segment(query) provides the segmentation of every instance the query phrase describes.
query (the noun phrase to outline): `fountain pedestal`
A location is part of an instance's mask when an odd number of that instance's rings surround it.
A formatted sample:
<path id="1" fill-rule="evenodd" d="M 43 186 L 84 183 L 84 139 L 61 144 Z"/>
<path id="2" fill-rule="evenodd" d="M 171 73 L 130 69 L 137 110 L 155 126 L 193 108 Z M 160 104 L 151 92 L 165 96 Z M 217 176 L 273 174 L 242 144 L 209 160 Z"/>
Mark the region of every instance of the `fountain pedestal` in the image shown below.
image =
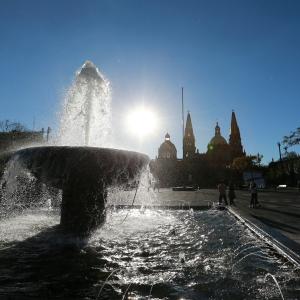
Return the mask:
<path id="1" fill-rule="evenodd" d="M 102 224 L 105 220 L 105 211 L 104 213 L 107 191 L 103 184 L 100 184 L 89 177 L 83 180 L 80 178 L 73 178 L 64 183 L 62 190 L 61 219 L 60 223 L 63 230 L 72 233 L 79 235 L 84 234 L 89 234 L 94 229 Z"/>
<path id="2" fill-rule="evenodd" d="M 61 226 L 64 231 L 81 236 L 87 235 L 97 227 L 103 223 L 105 219 L 105 202 L 107 194 L 107 188 L 111 186 L 119 186 L 130 182 L 134 184 L 138 181 L 142 171 L 149 162 L 149 158 L 145 155 L 135 152 L 112 149 L 89 147 L 66 147 L 48 146 L 23 149 L 18 151 L 13 154 L 13 158 L 20 162 L 24 168 L 28 169 L 38 180 L 50 186 L 62 189 L 61 222 Z"/>

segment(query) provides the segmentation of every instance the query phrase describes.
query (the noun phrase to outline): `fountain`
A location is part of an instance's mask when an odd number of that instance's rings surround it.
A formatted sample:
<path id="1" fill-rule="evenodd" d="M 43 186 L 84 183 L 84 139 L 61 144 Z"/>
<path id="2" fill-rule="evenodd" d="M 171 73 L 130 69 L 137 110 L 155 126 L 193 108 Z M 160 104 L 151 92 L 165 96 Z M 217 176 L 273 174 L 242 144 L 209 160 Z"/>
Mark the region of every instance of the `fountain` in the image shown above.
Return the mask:
<path id="1" fill-rule="evenodd" d="M 0 220 L 0 299 L 127 299 L 212 299 L 275 299 L 280 294 L 281 298 L 296 299 L 300 284 L 298 268 L 284 267 L 287 263 L 282 257 L 278 257 L 230 214 L 216 210 L 197 211 L 190 207 L 189 211 L 179 210 L 149 210 L 152 195 L 149 191 L 142 197 L 147 206 L 140 209 L 105 209 L 106 198 L 115 203 L 125 195 L 134 194 L 129 203 L 133 203 L 144 182 L 148 182 L 148 174 L 144 173 L 149 160 L 147 156 L 139 153 L 109 148 L 110 108 L 109 83 L 91 62 L 86 62 L 77 73 L 75 80 L 67 94 L 62 111 L 59 135 L 52 141 L 52 145 L 22 149 L 10 153 L 3 157 L 8 163 L 0 185 L 6 193 L 7 201 L 17 193 L 20 199 L 22 211 Z M 51 200 L 43 196 L 53 190 L 61 200 L 61 210 L 51 209 Z M 36 190 L 37 209 L 21 203 L 28 201 L 29 194 Z M 0 200 L 0 214 L 2 207 L 3 196 Z M 47 208 L 38 206 L 43 202 Z M 28 189 L 22 189 L 24 183 Z"/>
<path id="2" fill-rule="evenodd" d="M 60 126 L 57 144 L 61 145 L 78 146 L 88 146 L 105 147 L 110 146 L 111 120 L 110 95 L 110 90 L 109 83 L 94 64 L 87 60 L 76 74 L 75 80 L 69 89 L 64 100 L 60 116 Z"/>
<path id="3" fill-rule="evenodd" d="M 61 219 L 60 224 L 64 231 L 79 235 L 87 235 L 105 221 L 105 205 L 108 188 L 128 184 L 134 187 L 138 185 L 139 177 L 149 161 L 147 156 L 139 153 L 106 148 L 99 148 L 107 145 L 110 119 L 110 108 L 109 85 L 95 66 L 91 62 L 87 61 L 78 72 L 74 82 L 67 95 L 62 115 L 60 133 L 56 142 L 57 146 L 32 147 L 13 152 L 9 158 L 30 172 L 42 184 L 62 190 Z"/>

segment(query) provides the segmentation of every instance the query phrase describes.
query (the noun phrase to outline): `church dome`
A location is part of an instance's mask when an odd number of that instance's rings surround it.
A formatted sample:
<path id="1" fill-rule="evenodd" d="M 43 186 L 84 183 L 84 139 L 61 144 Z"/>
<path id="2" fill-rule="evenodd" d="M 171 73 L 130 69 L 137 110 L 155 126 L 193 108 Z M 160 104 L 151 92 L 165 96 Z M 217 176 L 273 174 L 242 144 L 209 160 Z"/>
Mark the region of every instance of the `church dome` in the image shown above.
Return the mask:
<path id="1" fill-rule="evenodd" d="M 158 158 L 169 159 L 177 159 L 177 150 L 175 146 L 170 140 L 170 135 L 167 133 L 165 136 L 165 141 L 163 142 L 159 148 L 158 153 Z"/>
<path id="2" fill-rule="evenodd" d="M 208 144 L 215 145 L 222 145 L 227 144 L 227 142 L 225 138 L 221 136 L 214 136 L 210 141 L 210 143 Z"/>
<path id="3" fill-rule="evenodd" d="M 221 135 L 220 128 L 218 124 L 218 121 L 215 128 L 215 136 L 210 140 L 209 145 L 210 147 L 210 145 L 214 146 L 217 145 L 227 145 L 227 142 L 225 138 Z"/>

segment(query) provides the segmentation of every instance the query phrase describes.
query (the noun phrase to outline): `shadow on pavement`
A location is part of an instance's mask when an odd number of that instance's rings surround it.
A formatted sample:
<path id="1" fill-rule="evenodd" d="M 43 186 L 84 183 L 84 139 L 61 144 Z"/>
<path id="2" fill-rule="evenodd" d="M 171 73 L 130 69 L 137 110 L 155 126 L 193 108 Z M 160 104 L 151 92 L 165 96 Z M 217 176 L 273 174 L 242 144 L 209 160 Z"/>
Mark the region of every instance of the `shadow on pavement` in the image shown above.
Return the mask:
<path id="1" fill-rule="evenodd" d="M 300 218 L 300 214 L 289 212 L 275 209 L 266 207 L 264 206 L 265 207 L 260 207 L 260 210 L 264 210 L 271 211 L 277 213 L 283 214 L 294 217 L 299 218 Z"/>
<path id="2" fill-rule="evenodd" d="M 287 232 L 294 233 L 299 233 L 299 228 L 289 225 L 276 221 L 263 217 L 252 214 L 250 214 L 253 218 L 257 219 L 267 225 L 277 229 L 283 230 Z"/>

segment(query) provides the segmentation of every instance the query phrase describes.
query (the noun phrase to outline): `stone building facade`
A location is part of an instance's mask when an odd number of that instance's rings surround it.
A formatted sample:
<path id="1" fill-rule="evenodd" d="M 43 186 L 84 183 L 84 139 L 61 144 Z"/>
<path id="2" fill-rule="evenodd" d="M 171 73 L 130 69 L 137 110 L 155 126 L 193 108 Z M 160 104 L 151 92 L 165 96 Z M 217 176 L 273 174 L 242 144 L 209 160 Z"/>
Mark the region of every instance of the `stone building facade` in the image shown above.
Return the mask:
<path id="1" fill-rule="evenodd" d="M 163 186 L 185 185 L 212 186 L 219 179 L 228 177 L 230 165 L 235 158 L 245 156 L 246 154 L 242 145 L 240 132 L 235 113 L 236 112 L 232 111 L 231 120 L 231 129 L 228 142 L 222 135 L 218 122 L 215 127 L 215 134 L 209 142 L 205 153 L 200 153 L 196 147 L 196 141 L 192 124 L 191 114 L 188 111 L 183 140 L 183 159 L 177 159 L 177 149 L 170 139 L 170 135 L 167 133 L 164 141 L 159 148 L 157 158 L 151 162 L 151 168 L 153 173 L 160 181 Z"/>

